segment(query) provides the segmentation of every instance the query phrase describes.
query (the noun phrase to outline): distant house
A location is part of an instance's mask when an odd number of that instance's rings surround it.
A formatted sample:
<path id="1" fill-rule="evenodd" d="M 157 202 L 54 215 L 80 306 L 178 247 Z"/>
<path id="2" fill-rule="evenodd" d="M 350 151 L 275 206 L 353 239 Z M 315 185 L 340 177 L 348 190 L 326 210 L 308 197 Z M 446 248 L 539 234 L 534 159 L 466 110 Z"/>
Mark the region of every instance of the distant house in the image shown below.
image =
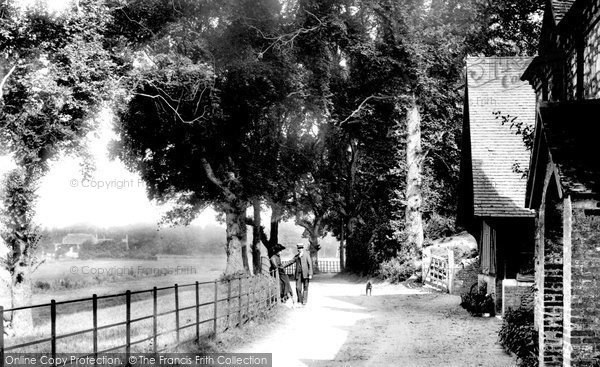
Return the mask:
<path id="1" fill-rule="evenodd" d="M 79 251 L 84 243 L 89 243 L 96 244 L 98 241 L 96 236 L 88 234 L 79 233 L 77 234 L 68 234 L 62 239 L 61 244 L 61 248 L 65 251 L 64 256 L 72 258 L 78 258 Z"/>
<path id="2" fill-rule="evenodd" d="M 518 305 L 523 295 L 530 294 L 533 279 L 534 211 L 525 208 L 526 179 L 521 171 L 528 166 L 530 154 L 523 140 L 512 123 L 520 123 L 524 126 L 533 126 L 535 114 L 535 95 L 528 84 L 521 81 L 520 77 L 531 59 L 527 58 L 507 57 L 503 58 L 491 57 L 478 58 L 468 57 L 467 65 L 462 145 L 460 195 L 457 223 L 467 229 L 477 240 L 480 257 L 480 268 L 479 283 L 487 285 L 487 292 L 493 295 L 497 311 L 502 310 L 504 298 L 506 305 Z"/>
<path id="3" fill-rule="evenodd" d="M 597 134 L 600 117 L 600 0 L 579 0 L 575 1 L 549 1 L 545 12 L 538 58 L 534 59 L 522 77 L 534 87 L 538 99 L 535 136 L 526 195 L 526 205 L 537 212 L 536 243 L 536 280 L 535 325 L 539 335 L 539 366 L 597 366 L 600 362 L 600 165 Z"/>

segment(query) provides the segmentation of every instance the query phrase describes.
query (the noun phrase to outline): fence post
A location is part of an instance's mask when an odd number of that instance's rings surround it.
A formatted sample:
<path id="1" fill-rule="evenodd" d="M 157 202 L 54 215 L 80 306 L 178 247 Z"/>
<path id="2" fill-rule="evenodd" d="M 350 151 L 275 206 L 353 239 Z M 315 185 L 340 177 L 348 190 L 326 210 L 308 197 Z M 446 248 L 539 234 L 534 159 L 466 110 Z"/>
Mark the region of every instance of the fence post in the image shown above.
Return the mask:
<path id="1" fill-rule="evenodd" d="M 228 330 L 230 326 L 230 322 L 231 304 L 230 306 L 231 300 L 231 279 L 228 279 L 227 281 L 228 287 L 227 306 L 227 328 Z"/>
<path id="2" fill-rule="evenodd" d="M 242 327 L 242 278 L 241 276 L 237 279 L 239 279 L 238 288 L 238 326 L 241 327 Z"/>
<path id="3" fill-rule="evenodd" d="M 280 303 L 281 299 L 280 300 L 281 295 L 281 291 L 280 286 L 281 288 L 280 280 L 279 271 L 276 270 L 275 275 L 276 273 L 276 291 L 277 289 L 276 295 L 276 299 L 278 304 Z"/>
<path id="4" fill-rule="evenodd" d="M 53 298 L 51 301 L 51 354 L 54 361 L 56 360 L 56 302 Z M 55 364 L 57 363 L 53 362 L 53 366 L 57 365 Z"/>
<path id="5" fill-rule="evenodd" d="M 0 367 L 4 367 L 4 307 L 0 305 Z"/>
<path id="6" fill-rule="evenodd" d="M 251 277 L 248 277 L 248 293 L 247 312 L 248 320 L 251 320 L 253 317 L 253 312 L 252 305 L 254 302 L 254 288 L 253 283 Z"/>
<path id="7" fill-rule="evenodd" d="M 267 285 L 267 292 L 266 296 L 267 298 L 266 309 L 268 310 L 271 308 L 272 304 L 272 289 L 270 285 L 271 280 L 272 281 L 271 277 L 271 273 L 269 271 L 269 277 Z"/>
<path id="8" fill-rule="evenodd" d="M 125 351 L 126 355 L 126 359 L 129 360 L 131 345 L 131 294 L 130 290 L 127 290 L 126 293 L 126 346 Z"/>
<path id="9" fill-rule="evenodd" d="M 153 351 L 156 355 L 157 351 L 157 333 L 158 335 L 157 328 L 157 317 L 158 312 L 157 305 L 157 286 L 153 287 Z"/>
<path id="10" fill-rule="evenodd" d="M 249 321 L 251 317 L 249 316 L 251 316 L 250 311 L 251 313 L 250 305 L 251 301 L 252 289 L 252 283 L 249 276 L 247 278 L 248 282 L 248 286 L 247 284 L 248 289 L 247 294 L 246 313 L 246 321 Z"/>
<path id="11" fill-rule="evenodd" d="M 454 269 L 454 253 L 453 249 L 449 248 L 448 249 L 448 271 L 447 275 L 448 279 L 448 289 L 449 293 L 452 293 L 453 289 Z"/>
<path id="12" fill-rule="evenodd" d="M 214 335 L 216 338 L 217 334 L 217 319 L 218 311 L 217 307 L 218 303 L 218 283 L 216 279 L 214 282 L 214 308 L 213 319 L 214 317 L 213 323 Z"/>
<path id="13" fill-rule="evenodd" d="M 93 294 L 92 298 L 93 318 L 93 350 L 95 362 L 97 360 L 98 350 L 98 329 L 97 331 L 98 326 L 97 299 L 97 295 Z"/>
<path id="14" fill-rule="evenodd" d="M 199 327 L 200 323 L 199 306 L 199 283 L 197 280 L 195 283 L 195 295 L 196 305 L 195 309 L 196 313 L 196 337 L 197 343 L 200 339 L 200 334 Z"/>
<path id="15" fill-rule="evenodd" d="M 176 332 L 176 336 L 177 346 L 179 346 L 180 342 L 180 324 L 179 305 L 179 301 L 178 284 L 174 285 L 175 304 Z"/>

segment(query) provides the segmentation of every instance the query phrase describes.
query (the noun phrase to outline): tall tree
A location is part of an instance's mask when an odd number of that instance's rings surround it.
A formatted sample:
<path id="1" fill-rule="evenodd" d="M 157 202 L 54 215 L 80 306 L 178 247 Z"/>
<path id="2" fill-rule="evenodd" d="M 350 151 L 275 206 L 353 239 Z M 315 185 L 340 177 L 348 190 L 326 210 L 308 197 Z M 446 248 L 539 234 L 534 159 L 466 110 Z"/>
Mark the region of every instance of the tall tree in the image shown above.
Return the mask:
<path id="1" fill-rule="evenodd" d="M 11 306 L 16 307 L 30 303 L 30 276 L 40 262 L 36 252 L 39 235 L 33 217 L 35 212 L 36 190 L 40 180 L 47 171 L 51 160 L 63 153 L 80 153 L 84 151 L 83 137 L 95 127 L 92 119 L 110 93 L 112 76 L 116 69 L 109 52 L 104 48 L 103 33 L 110 18 L 104 3 L 80 1 L 78 7 L 70 9 L 63 14 L 53 15 L 40 7 L 25 9 L 19 8 L 11 2 L 3 2 L 0 7 L 0 51 L 3 60 L 0 102 L 0 148 L 14 158 L 17 167 L 6 175 L 3 184 L 1 219 L 4 225 L 0 235 L 9 248 L 6 258 L 2 259 L 2 264 L 11 275 Z M 26 327 L 32 323 L 31 315 L 26 312 L 17 312 L 12 321 L 15 326 Z"/>
<path id="2" fill-rule="evenodd" d="M 343 229 L 348 251 L 349 269 L 360 271 L 371 270 L 384 258 L 396 255 L 405 244 L 407 213 L 412 213 L 418 224 L 421 211 L 429 219 L 431 214 L 451 206 L 453 185 L 456 177 L 456 146 L 454 137 L 458 123 L 457 103 L 459 96 L 455 88 L 460 75 L 459 48 L 455 37 L 447 39 L 448 30 L 428 16 L 430 7 L 423 1 L 335 1 L 319 2 L 307 0 L 299 2 L 299 18 L 303 28 L 307 29 L 314 25 L 321 25 L 318 31 L 298 40 L 299 53 L 314 60 L 310 63 L 312 95 L 321 102 L 314 103 L 326 118 L 333 133 L 328 149 L 340 178 L 329 192 L 337 204 L 327 222 L 338 237 Z M 432 174 L 450 189 L 440 196 L 435 189 L 442 186 L 437 179 L 423 180 L 423 206 L 407 210 L 407 182 L 416 184 L 409 188 L 418 205 L 419 179 L 406 178 L 410 166 Z M 408 134 L 418 130 L 407 128 L 410 111 L 420 111 L 423 139 L 420 153 L 417 144 L 411 146 L 416 149 L 410 156 L 416 164 L 406 163 Z M 415 258 L 423 236 L 421 227 L 417 224 L 413 241 Z"/>
<path id="3" fill-rule="evenodd" d="M 174 201 L 177 205 L 167 218 L 171 221 L 189 223 L 206 205 L 212 205 L 225 213 L 227 238 L 227 273 L 247 272 L 251 269 L 247 256 L 246 209 L 254 198 L 263 197 L 268 171 L 276 165 L 276 157 L 264 153 L 271 138 L 276 139 L 281 135 L 283 120 L 279 110 L 287 103 L 293 103 L 296 89 L 295 66 L 286 61 L 287 55 L 278 51 L 264 35 L 273 33 L 281 13 L 279 1 L 243 1 L 216 7 L 215 13 L 208 15 L 203 3 L 189 2 L 181 18 L 157 32 L 149 44 L 147 55 L 151 61 L 147 68 L 135 70 L 131 77 L 131 97 L 120 116 L 121 156 L 130 167 L 140 172 L 147 184 L 150 196 L 161 201 Z"/>

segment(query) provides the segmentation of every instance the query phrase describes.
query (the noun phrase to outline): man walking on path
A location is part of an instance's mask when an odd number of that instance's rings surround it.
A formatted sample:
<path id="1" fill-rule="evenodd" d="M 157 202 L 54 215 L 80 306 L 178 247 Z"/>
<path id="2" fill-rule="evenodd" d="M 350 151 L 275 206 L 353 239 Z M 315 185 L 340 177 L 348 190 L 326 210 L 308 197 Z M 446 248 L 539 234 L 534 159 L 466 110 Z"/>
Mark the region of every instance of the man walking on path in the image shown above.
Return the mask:
<path id="1" fill-rule="evenodd" d="M 312 262 L 308 253 L 304 251 L 304 244 L 300 243 L 297 245 L 298 251 L 298 255 L 296 259 L 296 269 L 295 273 L 296 281 L 296 289 L 298 301 L 299 304 L 306 305 L 308 297 L 309 280 L 312 279 L 313 271 L 312 266 Z"/>

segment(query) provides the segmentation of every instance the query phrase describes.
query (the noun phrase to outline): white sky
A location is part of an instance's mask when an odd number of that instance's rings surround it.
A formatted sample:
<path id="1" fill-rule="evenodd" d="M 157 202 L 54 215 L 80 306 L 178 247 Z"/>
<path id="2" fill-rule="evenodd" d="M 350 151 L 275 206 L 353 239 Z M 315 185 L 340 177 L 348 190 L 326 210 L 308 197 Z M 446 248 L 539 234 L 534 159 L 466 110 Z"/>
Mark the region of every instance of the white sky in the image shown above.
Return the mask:
<path id="1" fill-rule="evenodd" d="M 110 112 L 106 110 L 100 120 L 99 129 L 90 138 L 90 149 L 94 156 L 96 167 L 92 180 L 83 180 L 78 158 L 66 157 L 54 162 L 49 173 L 42 181 L 38 191 L 39 199 L 36 212 L 36 223 L 46 227 L 62 227 L 79 223 L 87 223 L 101 227 L 118 226 L 137 223 L 157 223 L 165 209 L 151 203 L 147 198 L 144 185 L 138 174 L 128 172 L 122 162 L 108 160 L 107 144 L 115 135 L 112 129 Z M 216 212 L 210 208 L 202 213 L 194 223 L 200 225 L 217 224 L 215 218 Z M 59 12 L 65 9 L 72 0 L 45 0 L 50 12 Z M 0 155 L 0 175 L 6 173 L 15 164 L 10 157 Z M 24 7 L 35 4 L 38 0 L 15 0 L 16 3 Z"/>
<path id="2" fill-rule="evenodd" d="M 105 111 L 101 117 L 98 130 L 88 138 L 90 150 L 94 157 L 96 168 L 90 180 L 83 180 L 80 165 L 81 159 L 74 157 L 65 157 L 53 163 L 50 171 L 42 181 L 38 190 L 39 199 L 36 214 L 36 222 L 45 227 L 62 227 L 79 223 L 88 223 L 101 227 L 118 226 L 137 223 L 156 223 L 166 209 L 151 203 L 146 196 L 145 186 L 139 175 L 128 171 L 120 160 L 111 161 L 108 157 L 108 142 L 116 136 L 112 128 L 112 120 L 109 111 Z M 202 213 L 194 223 L 199 225 L 216 224 L 215 218 L 216 212 L 209 208 Z M 9 157 L 0 157 L 0 175 L 15 165 Z"/>
<path id="3" fill-rule="evenodd" d="M 157 223 L 166 209 L 149 201 L 146 195 L 144 183 L 136 173 L 129 172 L 122 162 L 108 160 L 108 143 L 116 136 L 112 128 L 112 120 L 110 111 L 105 111 L 100 118 L 99 129 L 88 137 L 90 150 L 93 154 L 96 167 L 91 180 L 83 180 L 80 165 L 80 159 L 75 157 L 64 157 L 52 164 L 50 171 L 42 181 L 38 190 L 39 200 L 37 204 L 35 221 L 45 227 L 63 227 L 75 224 L 86 223 L 101 227 L 120 226 L 139 223 Z M 198 225 L 219 224 L 215 219 L 216 213 L 212 208 L 206 208 L 193 223 Z M 74 0 L 41 0 L 46 2 L 49 12 L 61 12 Z M 15 165 L 10 157 L 0 155 L 0 177 Z M 18 4 L 24 7 L 35 4 L 38 0 L 13 0 Z M 268 221 L 269 210 L 262 213 L 264 220 Z"/>

